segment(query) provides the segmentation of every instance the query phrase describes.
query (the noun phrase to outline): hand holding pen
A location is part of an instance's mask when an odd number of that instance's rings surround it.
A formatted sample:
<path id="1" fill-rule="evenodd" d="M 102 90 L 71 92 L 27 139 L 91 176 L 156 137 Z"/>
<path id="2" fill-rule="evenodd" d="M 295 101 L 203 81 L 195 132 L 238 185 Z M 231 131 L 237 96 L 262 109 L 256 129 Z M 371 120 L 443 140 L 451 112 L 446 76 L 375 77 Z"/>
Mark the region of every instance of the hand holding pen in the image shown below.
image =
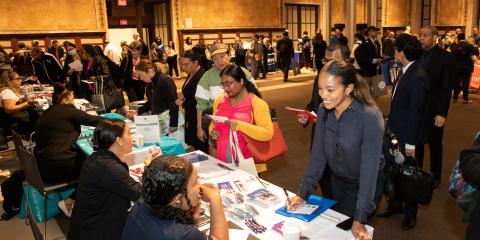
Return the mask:
<path id="1" fill-rule="evenodd" d="M 286 205 L 288 211 L 295 211 L 295 207 L 297 207 L 297 206 L 305 203 L 305 201 L 301 198 L 298 196 L 289 197 L 289 195 L 286 189 L 284 187 L 283 189 L 285 194 L 287 198 L 285 205 Z"/>

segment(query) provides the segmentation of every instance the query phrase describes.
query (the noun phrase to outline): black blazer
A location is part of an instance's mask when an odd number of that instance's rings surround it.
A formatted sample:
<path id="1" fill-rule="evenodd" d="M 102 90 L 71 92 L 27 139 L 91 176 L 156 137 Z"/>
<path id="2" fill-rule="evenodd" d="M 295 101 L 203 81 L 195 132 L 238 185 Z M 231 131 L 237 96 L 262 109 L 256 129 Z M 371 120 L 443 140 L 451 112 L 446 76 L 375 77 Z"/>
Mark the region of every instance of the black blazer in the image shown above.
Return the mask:
<path id="1" fill-rule="evenodd" d="M 170 127 L 177 127 L 178 123 L 178 111 L 179 109 L 175 102 L 178 99 L 175 82 L 168 76 L 157 73 L 152 80 L 152 82 L 148 83 L 146 87 L 146 93 L 148 101 L 140 108 L 138 109 L 138 113 L 142 114 L 150 110 L 152 114 L 160 114 L 165 111 L 169 109 L 170 123 Z"/>
<path id="2" fill-rule="evenodd" d="M 395 91 L 392 99 L 390 113 L 389 113 L 387 125 L 397 137 L 401 145 L 402 144 L 419 145 L 424 144 L 427 140 L 425 125 L 425 119 L 428 107 L 429 87 L 429 82 L 427 74 L 418 61 L 415 61 L 395 84 L 391 94 Z"/>
<path id="3" fill-rule="evenodd" d="M 367 38 L 365 42 L 364 42 L 356 49 L 354 54 L 357 61 L 361 69 L 360 70 L 360 74 L 363 76 L 367 77 L 371 77 L 377 74 L 377 70 L 378 64 L 372 64 L 372 60 L 375 58 L 380 58 L 380 45 L 379 43 L 376 39 L 375 42 L 377 45 L 377 49 L 375 46 L 372 42 L 370 38 Z"/>
<path id="4" fill-rule="evenodd" d="M 34 139 L 36 143 L 34 151 L 36 158 L 40 165 L 44 164 L 47 162 L 63 160 L 74 160 L 79 153 L 76 149 L 76 142 L 81 132 L 81 125 L 91 126 L 95 126 L 104 118 L 96 116 L 93 116 L 75 108 L 75 106 L 71 104 L 55 104 L 46 110 L 36 122 Z"/>
<path id="5" fill-rule="evenodd" d="M 70 240 L 83 239 L 87 240 L 116 239 L 121 239 L 122 230 L 126 220 L 131 201 L 135 201 L 141 196 L 141 184 L 130 177 L 129 173 L 128 166 L 119 159 L 115 154 L 108 150 L 99 150 L 86 159 L 82 167 L 75 203 L 73 210 L 68 238 Z"/>
<path id="6" fill-rule="evenodd" d="M 455 62 L 453 55 L 436 45 L 423 55 L 422 65 L 426 72 L 430 81 L 430 95 L 429 99 L 430 105 L 428 117 L 433 125 L 433 117 L 437 115 L 447 117 L 453 84 L 455 79 Z"/>

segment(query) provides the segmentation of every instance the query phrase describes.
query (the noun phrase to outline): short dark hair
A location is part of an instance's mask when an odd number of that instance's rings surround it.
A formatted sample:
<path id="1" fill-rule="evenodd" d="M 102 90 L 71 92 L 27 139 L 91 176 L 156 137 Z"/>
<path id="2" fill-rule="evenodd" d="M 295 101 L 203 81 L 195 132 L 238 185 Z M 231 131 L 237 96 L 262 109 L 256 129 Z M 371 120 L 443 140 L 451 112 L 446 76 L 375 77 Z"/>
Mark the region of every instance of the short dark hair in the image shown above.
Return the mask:
<path id="1" fill-rule="evenodd" d="M 415 37 L 409 34 L 400 34 L 397 38 L 395 42 L 395 46 L 398 52 L 403 52 L 408 61 L 414 61 L 419 59 L 422 53 L 422 49 L 420 41 Z"/>
<path id="2" fill-rule="evenodd" d="M 97 56 L 97 51 L 96 51 L 94 46 L 90 44 L 82 44 L 81 48 L 83 48 L 83 50 L 93 58 L 93 57 Z"/>
<path id="3" fill-rule="evenodd" d="M 142 177 L 142 196 L 146 202 L 150 205 L 153 215 L 160 219 L 167 220 L 175 220 L 184 224 L 193 224 L 194 222 L 192 210 L 185 210 L 171 206 L 170 204 L 178 194 L 183 194 L 187 201 L 187 205 L 192 208 L 188 195 L 187 188 L 188 183 L 193 171 L 193 166 L 191 162 L 184 158 L 176 156 L 160 156 L 152 161 L 145 169 L 145 171 Z"/>
<path id="4" fill-rule="evenodd" d="M 25 48 L 26 46 L 27 45 L 23 42 L 19 42 L 18 44 L 18 48 Z"/>
<path id="5" fill-rule="evenodd" d="M 283 32 L 283 36 L 286 37 L 287 37 L 289 33 L 288 34 L 288 30 L 286 30 Z"/>
<path id="6" fill-rule="evenodd" d="M 188 50 L 184 52 L 182 56 L 184 58 L 188 58 L 192 61 L 198 61 L 200 63 L 201 61 L 201 57 L 200 59 L 199 53 L 198 55 L 195 51 L 191 50 Z"/>
<path id="7" fill-rule="evenodd" d="M 52 95 L 52 102 L 55 106 L 55 104 L 60 104 L 62 101 L 64 99 L 72 93 L 67 89 L 63 83 L 58 82 L 54 84 L 54 91 Z"/>
<path id="8" fill-rule="evenodd" d="M 63 45 L 66 47 L 70 46 L 76 48 L 76 45 L 73 43 L 69 41 L 65 41 L 64 40 Z"/>
<path id="9" fill-rule="evenodd" d="M 308 32 L 306 31 L 303 32 L 304 35 L 308 35 Z"/>
<path id="10" fill-rule="evenodd" d="M 53 39 L 52 44 L 58 43 L 58 40 L 54 40 Z"/>
<path id="11" fill-rule="evenodd" d="M 97 151 L 103 149 L 109 149 L 115 142 L 117 138 L 122 136 L 124 132 L 126 125 L 125 121 L 118 119 L 105 119 L 98 124 L 95 129 L 93 135 L 92 141 L 94 150 Z"/>
<path id="12" fill-rule="evenodd" d="M 365 38 L 363 34 L 357 33 L 353 35 L 355 36 L 354 37 L 362 41 L 363 43 L 365 40 Z"/>
<path id="13" fill-rule="evenodd" d="M 459 33 L 457 36 L 457 38 L 459 41 L 464 40 L 465 40 L 465 34 L 463 33 Z"/>

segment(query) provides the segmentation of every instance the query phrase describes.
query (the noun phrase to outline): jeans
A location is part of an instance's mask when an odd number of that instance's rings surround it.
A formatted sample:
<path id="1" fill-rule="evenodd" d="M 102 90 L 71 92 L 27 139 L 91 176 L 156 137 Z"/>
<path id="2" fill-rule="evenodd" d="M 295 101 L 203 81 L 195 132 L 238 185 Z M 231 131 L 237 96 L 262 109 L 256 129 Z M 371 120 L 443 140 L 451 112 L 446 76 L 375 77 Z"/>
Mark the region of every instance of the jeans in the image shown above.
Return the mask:
<path id="1" fill-rule="evenodd" d="M 381 63 L 381 69 L 385 80 L 388 85 L 393 85 L 390 73 L 390 69 L 391 71 L 393 64 L 396 62 L 393 60 L 388 60 L 387 62 L 383 63 Z"/>

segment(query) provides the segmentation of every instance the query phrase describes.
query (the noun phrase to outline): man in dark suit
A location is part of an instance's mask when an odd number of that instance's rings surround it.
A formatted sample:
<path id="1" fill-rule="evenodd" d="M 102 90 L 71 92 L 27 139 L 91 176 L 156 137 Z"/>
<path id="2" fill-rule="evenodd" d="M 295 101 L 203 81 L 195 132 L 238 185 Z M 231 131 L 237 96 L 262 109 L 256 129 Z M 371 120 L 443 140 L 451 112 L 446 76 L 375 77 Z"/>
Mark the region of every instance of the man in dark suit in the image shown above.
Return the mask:
<path id="1" fill-rule="evenodd" d="M 460 32 L 457 36 L 459 43 L 452 47 L 452 53 L 455 58 L 456 66 L 456 79 L 453 86 L 454 90 L 453 97 L 453 101 L 456 102 L 458 101 L 458 96 L 461 89 L 463 93 L 463 99 L 462 103 L 467 104 L 472 102 L 468 97 L 470 81 L 471 75 L 474 69 L 474 63 L 472 59 L 472 55 L 479 55 L 479 50 L 471 44 L 465 41 L 465 34 Z"/>
<path id="2" fill-rule="evenodd" d="M 377 34 L 377 28 L 373 26 L 367 27 L 367 37 L 366 41 L 359 46 L 356 50 L 354 54 L 356 60 L 360 67 L 360 74 L 363 79 L 367 82 L 370 87 L 372 87 L 372 77 L 380 73 L 378 67 L 378 66 L 382 59 L 381 60 L 380 52 L 381 48 L 380 43 L 376 40 Z"/>
<path id="3" fill-rule="evenodd" d="M 279 58 L 280 64 L 280 65 L 284 74 L 284 82 L 288 82 L 288 74 L 292 59 L 294 55 L 294 51 L 293 44 L 292 40 L 288 37 L 288 32 L 287 30 L 283 32 L 283 37 L 282 39 L 278 41 L 276 49 L 279 53 L 278 60 Z"/>
<path id="4" fill-rule="evenodd" d="M 428 141 L 430 152 L 431 171 L 435 178 L 434 187 L 438 187 L 441 179 L 442 169 L 442 154 L 443 148 L 442 141 L 445 121 L 448 113 L 452 88 L 455 77 L 454 73 L 455 69 L 455 63 L 452 55 L 436 44 L 437 40 L 437 29 L 433 26 L 427 26 L 421 29 L 420 40 L 424 53 L 419 61 L 427 73 L 430 83 L 429 107 L 426 118 L 426 128 L 429 132 Z M 424 149 L 423 145 L 416 146 L 416 158 L 421 166 L 423 165 Z"/>
<path id="5" fill-rule="evenodd" d="M 398 79 L 394 84 L 392 94 L 391 110 L 388 118 L 387 125 L 397 137 L 401 151 L 407 157 L 404 164 L 415 165 L 415 149 L 417 145 L 421 145 L 425 143 L 426 135 L 424 119 L 427 111 L 429 96 L 429 82 L 427 74 L 419 61 L 421 54 L 421 44 L 417 38 L 407 34 L 401 34 L 397 39 L 395 43 L 395 58 L 403 67 Z M 402 201 L 401 196 L 398 196 L 389 202 L 389 207 L 388 211 L 379 215 L 379 217 L 389 217 L 395 213 L 400 213 L 404 207 L 404 219 L 402 225 L 403 229 L 407 230 L 413 228 L 416 223 L 416 217 L 418 209 L 417 203 L 407 202 Z"/>

